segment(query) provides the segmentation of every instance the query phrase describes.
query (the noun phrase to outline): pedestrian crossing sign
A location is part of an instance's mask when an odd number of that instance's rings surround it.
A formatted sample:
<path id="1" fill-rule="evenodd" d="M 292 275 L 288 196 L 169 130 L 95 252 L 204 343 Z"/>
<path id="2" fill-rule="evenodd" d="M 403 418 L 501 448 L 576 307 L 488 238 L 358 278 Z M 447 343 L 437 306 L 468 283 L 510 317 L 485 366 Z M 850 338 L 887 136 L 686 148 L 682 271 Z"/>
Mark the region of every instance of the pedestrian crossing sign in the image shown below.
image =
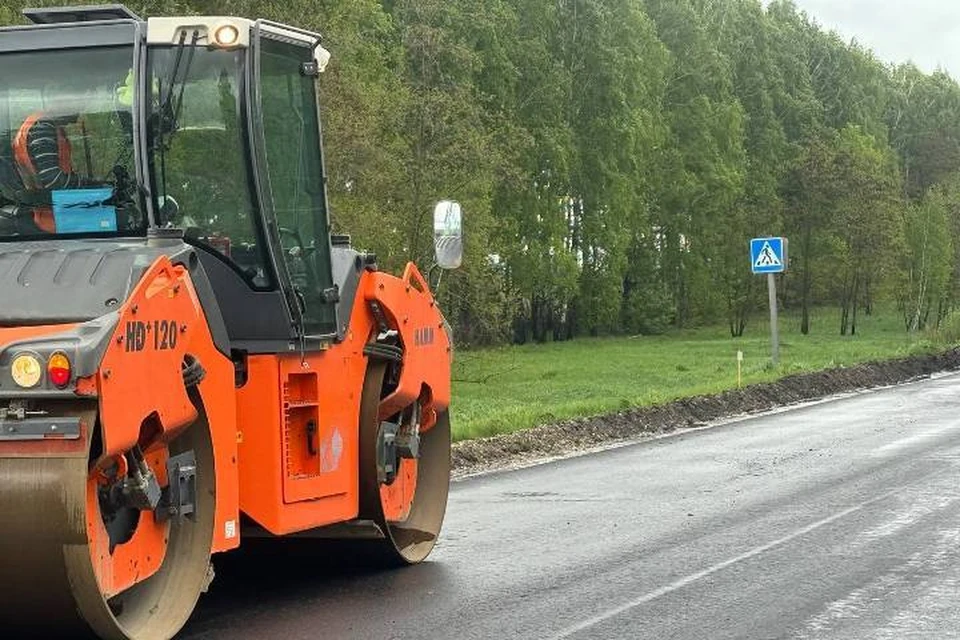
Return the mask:
<path id="1" fill-rule="evenodd" d="M 752 272 L 756 274 L 781 273 L 786 270 L 787 258 L 787 239 L 780 237 L 768 237 L 751 239 L 751 264 Z"/>

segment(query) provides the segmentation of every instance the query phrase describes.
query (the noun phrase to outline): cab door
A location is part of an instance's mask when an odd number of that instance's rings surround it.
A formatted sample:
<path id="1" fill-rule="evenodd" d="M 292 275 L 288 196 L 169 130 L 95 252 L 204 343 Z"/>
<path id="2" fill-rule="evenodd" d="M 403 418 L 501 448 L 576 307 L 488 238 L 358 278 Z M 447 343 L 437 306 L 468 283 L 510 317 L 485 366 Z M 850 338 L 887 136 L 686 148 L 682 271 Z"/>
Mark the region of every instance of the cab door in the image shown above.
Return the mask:
<path id="1" fill-rule="evenodd" d="M 356 488 L 358 453 L 355 434 L 359 408 L 359 393 L 349 385 L 362 377 L 363 358 L 345 358 L 342 349 L 323 350 L 337 339 L 337 294 L 331 273 L 331 254 L 314 57 L 316 41 L 263 21 L 255 29 L 251 91 L 252 127 L 255 149 L 254 157 L 264 218 L 281 284 L 289 303 L 293 323 L 302 334 L 296 350 L 276 355 L 279 395 L 279 439 L 284 504 L 308 504 L 315 521 L 335 521 L 354 517 L 358 508 Z"/>
<path id="2" fill-rule="evenodd" d="M 252 113 L 257 150 L 255 156 L 261 191 L 261 201 L 284 286 L 293 307 L 294 323 L 301 323 L 305 336 L 335 335 L 337 327 L 337 292 L 333 284 L 331 265 L 331 251 L 314 58 L 314 45 L 307 41 L 283 36 L 284 30 L 271 28 L 269 23 L 258 23 L 255 30 Z"/>

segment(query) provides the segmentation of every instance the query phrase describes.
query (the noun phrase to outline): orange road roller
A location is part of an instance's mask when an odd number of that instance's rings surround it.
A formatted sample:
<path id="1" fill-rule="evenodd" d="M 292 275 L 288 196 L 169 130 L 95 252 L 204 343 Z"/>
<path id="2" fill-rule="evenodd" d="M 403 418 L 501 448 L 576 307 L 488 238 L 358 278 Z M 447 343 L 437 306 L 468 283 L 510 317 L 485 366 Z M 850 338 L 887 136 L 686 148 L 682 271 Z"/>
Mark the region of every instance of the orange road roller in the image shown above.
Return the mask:
<path id="1" fill-rule="evenodd" d="M 419 563 L 431 552 L 439 533 L 447 501 L 450 464 L 451 333 L 431 291 L 431 275 L 460 266 L 462 251 L 461 205 L 440 201 L 434 211 L 435 262 L 426 276 L 411 262 L 399 277 L 378 271 L 376 256 L 353 249 L 349 236 L 331 234 L 320 123 L 321 76 L 331 56 L 316 33 L 266 20 L 197 16 L 142 19 L 121 5 L 24 10 L 27 25 L 0 29 L 0 635 L 7 637 L 86 637 L 146 640 L 171 638 L 180 630 L 214 577 L 212 555 L 238 548 L 247 539 L 367 537 L 376 556 L 396 565 Z"/>

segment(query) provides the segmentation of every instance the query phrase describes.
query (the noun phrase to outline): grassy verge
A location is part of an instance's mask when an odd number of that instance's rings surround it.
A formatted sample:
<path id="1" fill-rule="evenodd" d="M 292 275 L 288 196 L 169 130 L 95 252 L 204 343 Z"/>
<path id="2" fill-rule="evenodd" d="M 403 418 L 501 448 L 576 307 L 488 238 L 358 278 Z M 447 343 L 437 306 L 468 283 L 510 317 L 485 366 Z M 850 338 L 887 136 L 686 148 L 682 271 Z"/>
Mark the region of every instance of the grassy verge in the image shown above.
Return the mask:
<path id="1" fill-rule="evenodd" d="M 781 366 L 771 367 L 768 323 L 753 322 L 743 338 L 732 340 L 726 327 L 716 327 L 684 331 L 653 337 L 580 339 L 573 342 L 457 352 L 454 368 L 454 439 L 461 440 L 504 433 L 569 418 L 590 416 L 737 388 L 737 350 L 744 352 L 742 384 L 771 381 L 789 374 L 936 351 L 945 346 L 923 335 L 908 336 L 897 314 L 891 310 L 860 319 L 857 336 L 840 337 L 838 312 L 826 309 L 815 312 L 810 335 L 800 335 L 798 317 L 781 317 Z"/>

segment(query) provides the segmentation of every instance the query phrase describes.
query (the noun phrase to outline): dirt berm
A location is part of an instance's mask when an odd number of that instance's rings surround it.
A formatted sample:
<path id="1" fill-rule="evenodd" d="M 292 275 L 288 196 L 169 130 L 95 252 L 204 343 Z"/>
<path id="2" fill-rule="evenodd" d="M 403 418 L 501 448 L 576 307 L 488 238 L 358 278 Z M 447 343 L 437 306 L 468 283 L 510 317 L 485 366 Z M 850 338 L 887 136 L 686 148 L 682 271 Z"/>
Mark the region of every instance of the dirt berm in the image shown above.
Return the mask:
<path id="1" fill-rule="evenodd" d="M 456 477 L 489 470 L 518 466 L 531 461 L 566 455 L 601 446 L 703 425 L 720 419 L 751 414 L 851 391 L 894 385 L 926 378 L 935 373 L 960 370 L 960 347 L 940 354 L 914 356 L 896 360 L 867 363 L 817 372 L 791 375 L 774 382 L 757 384 L 719 394 L 686 398 L 664 404 L 589 418 L 570 420 L 488 438 L 458 442 L 453 446 L 453 470 Z"/>

